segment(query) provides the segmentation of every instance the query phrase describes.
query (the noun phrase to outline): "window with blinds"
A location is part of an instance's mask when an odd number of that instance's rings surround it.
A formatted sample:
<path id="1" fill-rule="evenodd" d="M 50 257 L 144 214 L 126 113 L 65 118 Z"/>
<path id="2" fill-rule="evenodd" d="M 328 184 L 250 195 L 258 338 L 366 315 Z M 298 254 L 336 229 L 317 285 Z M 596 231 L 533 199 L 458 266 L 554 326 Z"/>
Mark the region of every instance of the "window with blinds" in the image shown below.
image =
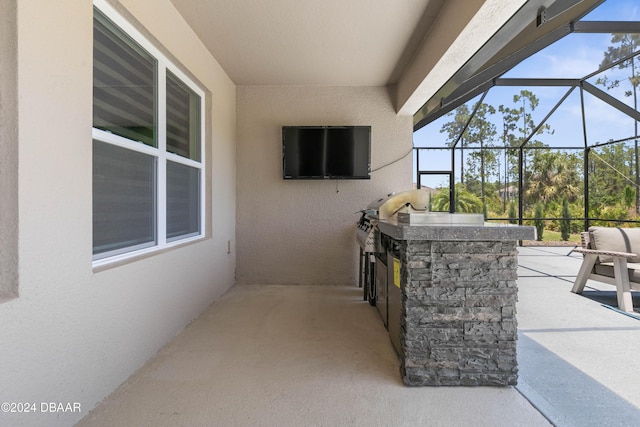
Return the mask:
<path id="1" fill-rule="evenodd" d="M 203 125 L 203 92 L 172 64 L 129 24 L 118 15 L 102 0 L 95 0 L 94 16 L 93 87 L 93 249 L 94 265 L 158 249 L 203 235 L 203 164 L 202 157 Z"/>
<path id="2" fill-rule="evenodd" d="M 109 20 L 97 11 L 94 20 L 94 49 L 93 84 L 94 90 L 93 127 L 151 146 L 157 146 L 156 139 L 156 60 L 146 52 L 132 39 L 124 34 Z"/>

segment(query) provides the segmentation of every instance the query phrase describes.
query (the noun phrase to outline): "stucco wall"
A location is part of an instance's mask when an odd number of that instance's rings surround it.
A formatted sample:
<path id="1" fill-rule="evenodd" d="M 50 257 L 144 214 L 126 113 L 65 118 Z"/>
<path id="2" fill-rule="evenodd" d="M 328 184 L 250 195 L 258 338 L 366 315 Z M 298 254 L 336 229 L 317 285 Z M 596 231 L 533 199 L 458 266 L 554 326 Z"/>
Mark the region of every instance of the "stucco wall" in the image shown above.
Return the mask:
<path id="1" fill-rule="evenodd" d="M 55 1 L 18 1 L 18 110 L 19 257 L 20 297 L 0 305 L 0 402 L 80 402 L 82 413 L 0 414 L 0 425 L 69 425 L 81 418 L 213 301 L 234 283 L 235 253 L 227 254 L 227 243 L 235 241 L 235 110 L 235 86 L 167 0 L 123 0 L 121 7 L 135 15 L 140 24 L 210 92 L 208 116 L 209 133 L 206 157 L 210 172 L 207 177 L 208 237 L 196 243 L 99 272 L 92 271 L 92 159 L 91 155 L 92 99 L 92 1 L 65 0 Z"/>
<path id="2" fill-rule="evenodd" d="M 391 192 L 407 190 L 412 186 L 412 154 L 397 162 L 372 173 L 371 180 L 299 180 L 282 180 L 282 150 L 281 127 L 285 125 L 372 125 L 372 170 L 400 158 L 412 149 L 412 117 L 396 115 L 386 89 L 375 87 L 237 87 L 238 118 L 237 175 L 237 246 L 238 260 L 236 281 L 242 284 L 357 285 L 358 250 L 355 241 L 355 224 L 359 217 L 356 212 L 366 207 L 370 202 Z"/>
<path id="3" fill-rule="evenodd" d="M 0 303 L 18 295 L 18 209 L 17 160 L 18 156 L 17 99 L 17 54 L 16 5 L 15 0 L 0 1 L 0 59 L 0 134 Z"/>

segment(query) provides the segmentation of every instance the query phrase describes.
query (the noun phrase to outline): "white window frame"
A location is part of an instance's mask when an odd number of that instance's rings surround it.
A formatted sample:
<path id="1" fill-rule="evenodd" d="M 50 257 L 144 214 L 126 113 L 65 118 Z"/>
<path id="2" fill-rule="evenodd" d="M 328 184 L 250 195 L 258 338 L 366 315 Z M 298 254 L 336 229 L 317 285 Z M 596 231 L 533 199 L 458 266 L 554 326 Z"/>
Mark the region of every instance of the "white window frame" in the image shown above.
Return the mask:
<path id="1" fill-rule="evenodd" d="M 205 154 L 205 92 L 177 67 L 139 31 L 116 11 L 111 5 L 104 0 L 94 0 L 94 6 L 152 56 L 157 62 L 157 91 L 155 95 L 157 99 L 157 147 L 150 146 L 92 127 L 92 136 L 94 140 L 152 156 L 156 159 L 157 164 L 156 171 L 156 242 L 139 249 L 134 246 L 93 256 L 93 268 L 151 253 L 203 238 L 205 231 L 205 177 L 206 173 Z M 166 151 L 166 70 L 168 70 L 200 97 L 200 157 L 200 162 Z M 168 160 L 198 169 L 199 173 L 200 200 L 199 213 L 200 222 L 198 234 L 175 238 L 168 240 L 166 234 L 166 177 L 166 167 Z"/>

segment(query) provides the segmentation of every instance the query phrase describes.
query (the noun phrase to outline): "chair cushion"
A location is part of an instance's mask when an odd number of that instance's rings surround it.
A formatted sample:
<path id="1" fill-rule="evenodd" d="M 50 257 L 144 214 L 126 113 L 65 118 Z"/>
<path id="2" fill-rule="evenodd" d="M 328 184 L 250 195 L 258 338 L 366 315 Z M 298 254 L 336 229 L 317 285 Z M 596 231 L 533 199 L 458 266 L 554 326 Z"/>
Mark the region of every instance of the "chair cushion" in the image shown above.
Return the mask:
<path id="1" fill-rule="evenodd" d="M 609 277 L 614 277 L 613 263 L 598 264 L 594 265 L 594 273 Z M 629 278 L 630 282 L 640 283 L 640 263 L 627 263 Z"/>
<path id="2" fill-rule="evenodd" d="M 640 228 L 625 228 L 603 227 L 589 227 L 590 239 L 590 245 L 592 249 L 634 253 L 639 255 L 628 260 L 628 262 L 635 263 L 640 263 Z M 610 262 L 614 259 L 610 256 L 599 255 L 599 260 L 601 263 Z"/>

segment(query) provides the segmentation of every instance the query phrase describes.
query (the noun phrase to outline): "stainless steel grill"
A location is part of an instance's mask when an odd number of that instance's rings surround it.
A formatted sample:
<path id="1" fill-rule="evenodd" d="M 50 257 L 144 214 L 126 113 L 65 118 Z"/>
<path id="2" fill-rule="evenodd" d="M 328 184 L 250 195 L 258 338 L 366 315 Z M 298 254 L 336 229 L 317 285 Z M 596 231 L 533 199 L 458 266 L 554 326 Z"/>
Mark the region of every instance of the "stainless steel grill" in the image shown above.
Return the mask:
<path id="1" fill-rule="evenodd" d="M 425 190 L 415 190 L 393 193 L 372 202 L 362 212 L 356 227 L 356 240 L 360 247 L 360 269 L 359 286 L 364 288 L 364 299 L 375 305 L 375 268 L 376 258 L 382 262 L 387 262 L 383 258 L 383 250 L 380 233 L 377 225 L 380 220 L 387 220 L 395 218 L 400 213 L 420 213 L 428 211 L 429 199 L 429 193 Z"/>
<path id="2" fill-rule="evenodd" d="M 364 252 L 369 253 L 381 252 L 380 241 L 380 236 L 377 227 L 378 220 L 386 220 L 396 217 L 400 213 L 427 212 L 429 203 L 429 193 L 425 190 L 416 189 L 397 193 L 392 193 L 369 204 L 366 209 L 361 211 L 362 215 L 357 225 L 356 236 L 356 240 Z"/>
<path id="3" fill-rule="evenodd" d="M 366 217 L 366 213 L 363 212 L 361 219 L 357 224 L 356 239 L 362 250 L 367 253 L 377 252 L 376 241 L 379 241 L 379 238 L 376 238 L 377 224 L 378 221 L 374 219 Z"/>

